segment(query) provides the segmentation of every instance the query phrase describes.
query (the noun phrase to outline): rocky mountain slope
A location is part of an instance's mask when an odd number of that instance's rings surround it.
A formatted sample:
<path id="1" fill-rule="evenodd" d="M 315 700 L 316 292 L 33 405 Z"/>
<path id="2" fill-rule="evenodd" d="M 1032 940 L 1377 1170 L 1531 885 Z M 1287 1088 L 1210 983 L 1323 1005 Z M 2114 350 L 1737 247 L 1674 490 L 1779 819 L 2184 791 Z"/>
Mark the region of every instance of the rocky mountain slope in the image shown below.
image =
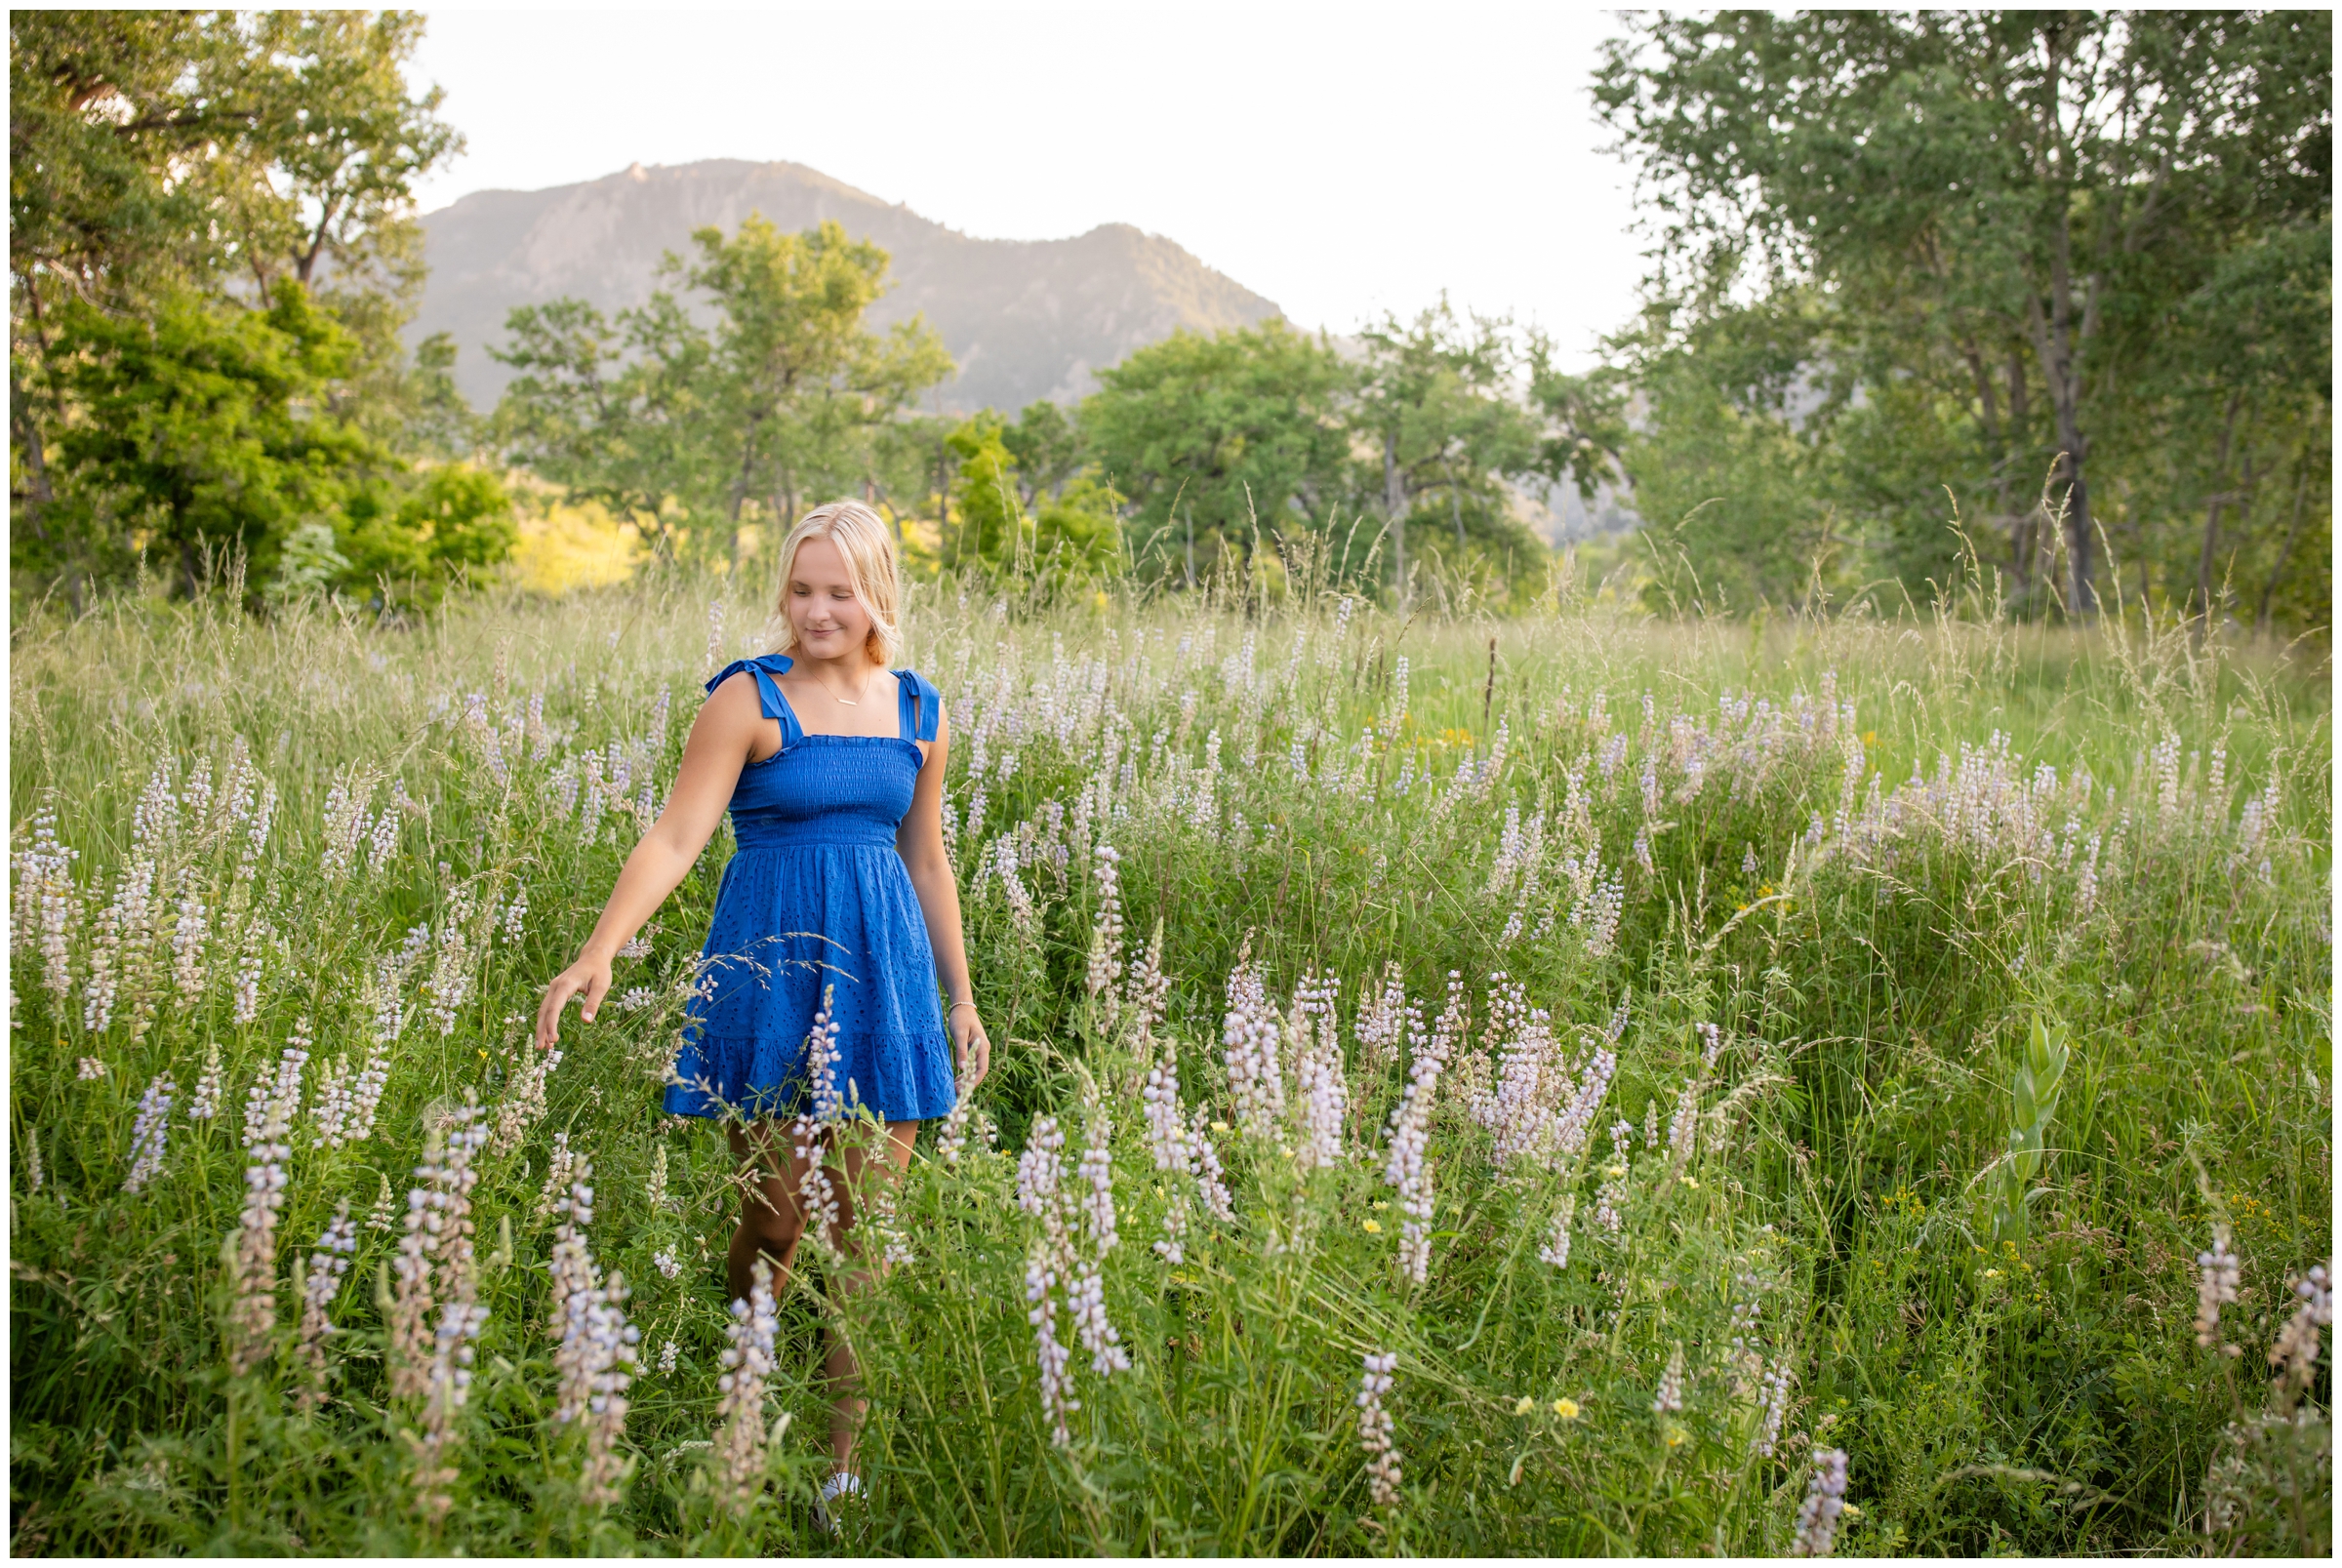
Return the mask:
<path id="1" fill-rule="evenodd" d="M 595 181 L 536 191 L 481 190 L 424 217 L 429 280 L 409 339 L 449 331 L 460 345 L 458 380 L 477 407 L 492 406 L 510 374 L 487 355 L 511 307 L 576 295 L 611 311 L 646 301 L 662 252 L 686 253 L 693 228 L 711 223 L 730 230 L 753 210 L 784 229 L 803 229 L 828 218 L 890 251 L 894 288 L 871 312 L 880 327 L 920 311 L 941 335 L 959 366 L 958 377 L 936 391 L 933 406 L 952 412 L 989 406 L 1012 411 L 1039 398 L 1071 400 L 1093 388 L 1095 371 L 1182 327 L 1208 331 L 1278 315 L 1277 306 L 1209 267 L 1175 243 L 1125 224 L 1107 224 L 1063 241 L 975 239 L 797 164 L 711 160 L 671 167 L 635 167 Z"/>

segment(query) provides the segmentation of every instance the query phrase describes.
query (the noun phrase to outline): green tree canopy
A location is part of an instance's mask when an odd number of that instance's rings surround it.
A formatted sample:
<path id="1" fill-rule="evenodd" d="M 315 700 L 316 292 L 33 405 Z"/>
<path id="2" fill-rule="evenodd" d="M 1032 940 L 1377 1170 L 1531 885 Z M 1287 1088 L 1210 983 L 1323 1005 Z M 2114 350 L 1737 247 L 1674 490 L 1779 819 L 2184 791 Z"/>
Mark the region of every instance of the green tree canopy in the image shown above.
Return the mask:
<path id="1" fill-rule="evenodd" d="M 1184 331 L 1133 353 L 1099 377 L 1102 387 L 1082 404 L 1080 422 L 1090 458 L 1129 503 L 1133 553 L 1142 569 L 1192 583 L 1210 572 L 1222 549 L 1249 549 L 1256 519 L 1263 532 L 1297 525 L 1324 532 L 1353 491 L 1347 403 L 1354 376 L 1328 342 L 1272 320 L 1252 328 L 1225 330 L 1208 337 Z"/>
<path id="2" fill-rule="evenodd" d="M 1651 322 L 1631 343 L 1638 384 L 1674 377 L 1656 357 L 1691 351 L 1708 325 L 1746 311 L 1755 296 L 1799 294 L 1808 336 L 1803 376 L 1826 398 L 1846 487 L 1837 499 L 1866 519 L 1907 578 L 1951 551 L 1945 506 L 1924 493 L 1944 482 L 2010 534 L 2010 565 L 2021 583 L 2061 545 L 2067 607 L 2086 614 L 2098 600 L 2100 532 L 2153 554 L 2153 528 L 2241 483 L 2221 414 L 2245 369 L 2212 327 L 2219 313 L 2190 307 L 2228 273 L 2228 256 L 2281 232 L 2330 227 L 2330 21 L 2305 14 L 1988 12 L 1729 14 L 1631 17 L 1597 75 L 1596 101 L 1637 170 L 1658 243 Z M 2288 410 L 2268 449 L 2300 450 L 2301 420 L 2322 423 L 2306 364 L 2293 395 L 2255 405 Z M 2195 482 L 2178 493 L 2149 484 L 2175 441 L 2201 455 Z M 2065 538 L 2046 539 L 2027 502 L 2053 463 Z M 1676 461 L 1665 441 L 1645 449 L 1646 464 Z"/>

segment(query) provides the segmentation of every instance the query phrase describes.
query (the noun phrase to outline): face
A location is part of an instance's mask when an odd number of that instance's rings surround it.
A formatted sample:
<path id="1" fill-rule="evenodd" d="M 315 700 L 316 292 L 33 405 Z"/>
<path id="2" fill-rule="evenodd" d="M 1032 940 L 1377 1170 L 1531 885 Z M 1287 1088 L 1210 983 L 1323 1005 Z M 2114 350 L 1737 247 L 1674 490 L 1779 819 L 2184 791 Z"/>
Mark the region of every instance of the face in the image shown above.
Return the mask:
<path id="1" fill-rule="evenodd" d="M 865 651 L 872 623 L 868 613 L 856 595 L 854 580 L 843 553 L 831 540 L 817 538 L 805 540 L 797 549 L 789 579 L 784 587 L 783 604 L 797 638 L 798 652 L 811 660 L 842 659 Z"/>

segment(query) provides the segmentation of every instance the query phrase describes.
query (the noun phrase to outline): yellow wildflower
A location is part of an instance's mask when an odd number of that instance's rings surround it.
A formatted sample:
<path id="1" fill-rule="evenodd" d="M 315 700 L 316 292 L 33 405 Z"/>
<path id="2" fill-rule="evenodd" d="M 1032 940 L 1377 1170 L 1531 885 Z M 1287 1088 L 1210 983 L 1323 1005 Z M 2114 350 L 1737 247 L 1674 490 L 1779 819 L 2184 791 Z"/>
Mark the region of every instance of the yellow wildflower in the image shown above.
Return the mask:
<path id="1" fill-rule="evenodd" d="M 1535 1404 L 1533 1397 L 1526 1395 L 1521 1395 L 1516 1402 L 1513 1413 L 1517 1417 L 1525 1417 L 1533 1411 Z"/>
<path id="2" fill-rule="evenodd" d="M 1554 1415 L 1562 1421 L 1573 1421 L 1577 1419 L 1581 1409 L 1575 1401 L 1565 1397 L 1555 1398 L 1550 1407 Z"/>
<path id="3" fill-rule="evenodd" d="M 1368 1234 L 1380 1234 L 1383 1228 L 1379 1222 L 1372 1219 L 1368 1219 L 1363 1222 L 1362 1228 Z"/>

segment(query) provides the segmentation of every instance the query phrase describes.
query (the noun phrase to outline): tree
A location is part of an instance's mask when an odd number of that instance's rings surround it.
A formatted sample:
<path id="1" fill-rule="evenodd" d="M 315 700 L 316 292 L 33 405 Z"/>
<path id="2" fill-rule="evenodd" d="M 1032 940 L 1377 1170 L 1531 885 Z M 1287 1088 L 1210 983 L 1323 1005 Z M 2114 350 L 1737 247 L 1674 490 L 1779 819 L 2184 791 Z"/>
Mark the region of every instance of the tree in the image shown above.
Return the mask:
<path id="1" fill-rule="evenodd" d="M 887 253 L 828 221 L 801 234 L 787 234 L 752 213 L 730 238 L 712 226 L 695 232 L 696 263 L 667 256 L 661 274 L 705 294 L 718 312 L 712 331 L 698 326 L 674 293 L 658 291 L 644 306 L 609 318 L 580 300 L 516 308 L 507 320 L 508 345 L 489 352 L 522 372 L 507 387 L 495 422 L 504 452 L 582 499 L 597 501 L 635 522 L 663 557 L 686 547 L 737 559 L 741 526 L 753 507 L 786 527 L 810 490 L 843 493 L 871 488 L 900 465 L 900 454 L 881 438 L 921 390 L 949 377 L 952 363 L 932 330 L 916 317 L 881 337 L 862 320 L 885 287 Z"/>
<path id="2" fill-rule="evenodd" d="M 999 578 L 1037 579 L 1049 583 L 1086 583 L 1114 574 L 1121 566 L 1120 496 L 1089 470 L 1069 477 L 1055 492 L 1027 483 L 1006 439 L 1014 429 L 989 410 L 957 427 L 945 440 L 959 462 L 952 496 L 954 516 L 946 532 L 942 563 L 949 568 L 979 570 Z M 1028 512 L 1023 498 L 1038 494 L 1038 511 Z M 1029 431 L 1043 421 L 1019 422 Z"/>
<path id="3" fill-rule="evenodd" d="M 241 552 L 258 579 L 274 567 L 277 543 L 292 526 L 337 512 L 351 477 L 390 466 L 390 455 L 326 410 L 326 393 L 354 354 L 350 340 L 295 281 L 281 282 L 266 314 L 222 305 L 187 291 L 160 302 L 151 320 L 126 319 L 76 300 L 65 305 L 58 338 L 60 391 L 81 415 L 55 441 L 59 468 L 101 530 L 175 553 L 189 592 L 200 584 L 206 558 Z"/>
<path id="4" fill-rule="evenodd" d="M 1831 371 L 1855 370 L 1863 386 L 1949 362 L 1966 372 L 1969 412 L 1996 491 L 2006 499 L 2033 464 L 2022 444 L 2037 417 L 2063 492 L 2068 609 L 2086 616 L 2096 606 L 2094 462 L 2122 446 L 2121 422 L 2137 416 L 2140 382 L 2178 302 L 2203 284 L 2226 249 L 2268 225 L 2325 219 L 2330 161 L 2330 26 L 2321 19 L 2252 13 L 1759 14 L 1632 18 L 1596 74 L 1596 100 L 1660 219 L 1653 292 L 1687 324 L 1731 310 L 1748 291 L 1811 286 L 1833 299 L 1837 319 Z"/>
<path id="5" fill-rule="evenodd" d="M 1272 532 L 1282 524 L 1326 532 L 1353 489 L 1347 404 L 1354 377 L 1329 343 L 1273 320 L 1250 328 L 1223 330 L 1209 337 L 1183 331 L 1134 352 L 1099 376 L 1101 388 L 1081 405 L 1079 422 L 1090 460 L 1129 502 L 1133 552 L 1143 566 L 1192 584 L 1209 573 L 1222 550 L 1249 550 L 1255 529 Z"/>
<path id="6" fill-rule="evenodd" d="M 642 308 L 621 312 L 615 324 L 586 302 L 570 299 L 515 308 L 507 318 L 508 345 L 488 352 L 519 373 L 507 387 L 492 421 L 493 442 L 505 461 L 530 468 L 565 490 L 573 501 L 594 502 L 634 524 L 659 558 L 671 558 L 694 532 L 711 536 L 725 515 L 722 486 L 733 470 L 727 422 L 707 338 L 670 295 L 659 293 Z"/>
<path id="7" fill-rule="evenodd" d="M 1408 530 L 1449 525 L 1459 559 L 1479 540 L 1491 554 L 1510 548 L 1518 567 L 1543 556 L 1543 549 L 1513 516 L 1509 480 L 1539 471 L 1545 455 L 1538 426 L 1513 385 L 1514 356 L 1504 322 L 1475 316 L 1460 321 L 1444 299 L 1404 324 L 1393 314 L 1363 334 L 1368 349 L 1353 426 L 1380 451 L 1384 500 L 1400 603 L 1411 595 Z"/>
<path id="8" fill-rule="evenodd" d="M 799 494 L 808 483 L 843 489 L 868 472 L 868 433 L 908 408 L 920 392 L 949 377 L 954 367 L 939 337 L 917 315 L 881 337 L 866 328 L 863 316 L 887 289 L 888 253 L 868 240 L 853 240 L 830 219 L 800 234 L 784 233 L 753 212 L 729 239 L 713 226 L 693 233 L 700 260 L 687 269 L 670 256 L 666 269 L 708 295 L 722 312 L 712 350 L 720 403 L 737 458 L 730 480 L 730 516 L 736 524 L 749 497 L 766 500 L 775 518 L 786 524 L 797 515 Z"/>
<path id="9" fill-rule="evenodd" d="M 334 371 L 313 382 L 326 421 L 295 420 L 312 465 L 336 443 L 328 422 L 357 433 L 345 447 L 403 485 L 409 372 L 396 339 L 421 271 L 411 185 L 461 144 L 438 115 L 438 92 L 409 94 L 402 74 L 422 32 L 413 14 L 16 12 L 11 13 L 11 269 L 12 578 L 20 588 L 63 577 L 69 585 L 124 570 L 144 535 L 126 502 L 165 468 L 226 475 L 253 458 L 248 446 L 205 454 L 188 442 L 255 436 L 264 456 L 285 429 L 274 390 L 286 351 L 234 316 L 282 317 L 287 281 L 300 285 L 301 309 L 335 324 Z M 257 562 L 279 546 L 265 495 L 216 513 L 196 487 L 165 509 L 175 545 L 193 549 L 232 535 Z M 148 457 L 133 461 L 135 441 L 89 435 L 85 391 L 140 411 Z M 125 367 L 145 364 L 167 380 L 143 390 L 124 382 Z M 71 463 L 50 461 L 70 433 Z"/>

